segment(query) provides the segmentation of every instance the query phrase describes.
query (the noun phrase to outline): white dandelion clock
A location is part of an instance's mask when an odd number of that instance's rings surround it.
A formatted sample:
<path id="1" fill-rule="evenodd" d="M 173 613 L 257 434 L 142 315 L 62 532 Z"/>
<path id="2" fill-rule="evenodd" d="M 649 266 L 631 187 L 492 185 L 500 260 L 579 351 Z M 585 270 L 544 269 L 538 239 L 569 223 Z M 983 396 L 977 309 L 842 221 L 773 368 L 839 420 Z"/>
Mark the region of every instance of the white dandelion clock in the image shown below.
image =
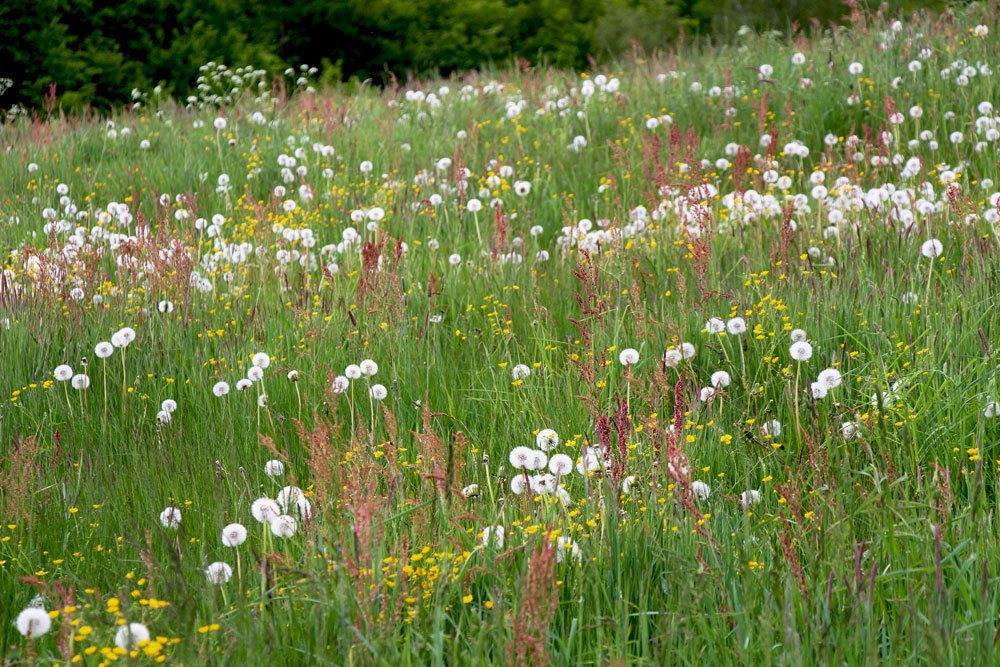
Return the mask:
<path id="1" fill-rule="evenodd" d="M 63 364 L 56 367 L 53 372 L 53 375 L 56 380 L 62 382 L 70 381 L 74 375 L 72 369 L 69 365 Z"/>
<path id="2" fill-rule="evenodd" d="M 205 574 L 210 584 L 217 585 L 223 585 L 229 581 L 232 577 L 233 572 L 231 566 L 224 562 L 219 561 L 212 563 L 206 567 Z"/>
<path id="3" fill-rule="evenodd" d="M 731 378 L 728 372 L 719 370 L 713 373 L 710 378 L 711 386 L 717 389 L 728 387 L 731 382 Z"/>
<path id="4" fill-rule="evenodd" d="M 252 363 L 254 367 L 261 369 L 266 369 L 270 365 L 271 361 L 270 355 L 264 352 L 259 352 L 254 354 L 252 358 Z"/>
<path id="5" fill-rule="evenodd" d="M 793 343 L 806 341 L 807 337 L 807 333 L 802 329 L 793 329 L 790 334 L 790 339 Z"/>
<path id="6" fill-rule="evenodd" d="M 561 536 L 557 539 L 556 548 L 556 556 L 557 562 L 561 562 L 566 561 L 567 557 L 571 558 L 575 561 L 580 561 L 582 558 L 582 552 L 577 543 L 570 538 L 565 536 Z"/>
<path id="7" fill-rule="evenodd" d="M 284 475 L 285 469 L 284 462 L 274 459 L 266 462 L 264 466 L 264 472 L 269 477 L 279 477 Z"/>
<path id="8" fill-rule="evenodd" d="M 828 389 L 834 389 L 841 385 L 842 381 L 842 375 L 839 370 L 832 368 L 827 368 L 819 373 L 817 380 L 818 383 L 823 385 Z"/>
<path id="9" fill-rule="evenodd" d="M 126 651 L 130 651 L 150 640 L 150 633 L 146 626 L 140 623 L 134 622 L 120 626 L 115 635 L 114 642 L 117 647 Z"/>
<path id="10" fill-rule="evenodd" d="M 160 521 L 163 526 L 170 529 L 177 529 L 181 522 L 182 517 L 181 510 L 175 507 L 167 507 L 159 514 Z"/>
<path id="11" fill-rule="evenodd" d="M 114 353 L 115 346 L 109 342 L 100 342 L 95 347 L 95 356 L 102 359 L 107 359 Z"/>
<path id="12" fill-rule="evenodd" d="M 663 362 L 665 366 L 673 368 L 678 366 L 683 360 L 682 353 L 677 349 L 670 349 L 665 352 L 663 356 Z"/>
<path id="13" fill-rule="evenodd" d="M 1000 402 L 993 401 L 988 402 L 983 411 L 984 417 L 989 418 L 994 418 L 1000 416 Z"/>
<path id="14" fill-rule="evenodd" d="M 350 380 L 345 376 L 337 376 L 334 380 L 331 387 L 332 391 L 336 394 L 341 394 L 346 392 L 350 386 Z"/>
<path id="15" fill-rule="evenodd" d="M 268 523 L 272 521 L 281 514 L 281 510 L 276 502 L 270 498 L 266 497 L 261 497 L 251 503 L 251 515 L 260 523 Z"/>
<path id="16" fill-rule="evenodd" d="M 375 375 L 378 371 L 378 366 L 376 362 L 370 359 L 366 359 L 359 364 L 359 367 L 363 375 L 370 377 Z"/>
<path id="17" fill-rule="evenodd" d="M 349 379 L 354 380 L 362 378 L 362 372 L 361 367 L 355 364 L 352 364 L 346 367 L 344 375 Z"/>
<path id="18" fill-rule="evenodd" d="M 15 624 L 18 631 L 21 635 L 28 639 L 33 639 L 42 636 L 49 632 L 52 626 L 52 620 L 44 608 L 32 606 L 26 608 L 20 612 L 16 618 Z"/>
<path id="19" fill-rule="evenodd" d="M 936 258 L 943 253 L 943 245 L 941 241 L 937 239 L 930 239 L 922 243 L 920 250 L 921 253 L 925 258 L 932 259 Z"/>
<path id="20" fill-rule="evenodd" d="M 223 381 L 219 381 L 213 386 L 212 390 L 213 394 L 217 397 L 222 397 L 226 396 L 230 392 L 230 388 L 229 384 Z"/>
<path id="21" fill-rule="evenodd" d="M 533 462 L 533 450 L 527 447 L 519 446 L 512 449 L 509 454 L 508 459 L 511 466 L 518 470 L 531 469 Z"/>
<path id="22" fill-rule="evenodd" d="M 631 495 L 632 486 L 633 486 L 636 480 L 636 475 L 629 475 L 622 480 L 621 490 L 624 495 Z"/>
<path id="23" fill-rule="evenodd" d="M 625 348 L 619 355 L 619 360 L 622 365 L 628 367 L 632 366 L 638 363 L 639 359 L 639 355 L 638 351 L 632 348 Z"/>
<path id="24" fill-rule="evenodd" d="M 699 480 L 694 480 L 691 485 L 691 491 L 696 498 L 700 500 L 705 500 L 709 498 L 711 494 L 711 487 L 706 483 Z"/>
<path id="25" fill-rule="evenodd" d="M 371 386 L 370 391 L 371 398 L 377 401 L 385 400 L 388 394 L 387 390 L 385 386 L 381 384 L 376 384 Z"/>
<path id="26" fill-rule="evenodd" d="M 296 534 L 297 530 L 297 522 L 293 517 L 286 514 L 282 514 L 274 518 L 270 523 L 271 532 L 277 537 L 284 539 L 290 538 Z"/>
<path id="27" fill-rule="evenodd" d="M 546 428 L 541 430 L 540 430 L 536 436 L 536 446 L 541 450 L 546 452 L 551 451 L 559 446 L 560 440 L 559 435 L 552 428 Z"/>
<path id="28" fill-rule="evenodd" d="M 739 501 L 742 506 L 747 507 L 755 505 L 759 503 L 761 499 L 761 492 L 755 489 L 751 489 L 741 493 Z"/>
<path id="29" fill-rule="evenodd" d="M 811 344 L 803 340 L 793 343 L 790 347 L 790 355 L 792 359 L 798 362 L 808 361 L 812 356 L 813 350 Z"/>
<path id="30" fill-rule="evenodd" d="M 304 498 L 304 493 L 298 486 L 286 486 L 280 490 L 275 499 L 277 504 L 281 509 L 283 513 L 289 513 L 293 509 L 300 499 Z"/>
<path id="31" fill-rule="evenodd" d="M 246 541 L 248 533 L 246 527 L 238 523 L 232 523 L 224 527 L 222 531 L 222 542 L 224 546 L 234 548 L 241 545 Z"/>
<path id="32" fill-rule="evenodd" d="M 503 548 L 505 541 L 505 530 L 503 526 L 496 525 L 485 528 L 482 532 L 482 543 L 485 548 L 492 548 L 499 549 Z"/>
<path id="33" fill-rule="evenodd" d="M 720 334 L 726 331 L 726 323 L 721 318 L 713 317 L 706 323 L 705 328 L 706 332 L 710 334 Z"/>
<path id="34" fill-rule="evenodd" d="M 530 376 L 531 370 L 527 365 L 523 364 L 517 364 L 512 370 L 512 375 L 515 381 L 523 380 Z"/>
<path id="35" fill-rule="evenodd" d="M 559 476 L 565 476 L 571 473 L 573 469 L 573 461 L 567 454 L 556 454 L 551 457 L 548 462 L 548 467 L 552 474 Z"/>
<path id="36" fill-rule="evenodd" d="M 89 376 L 81 373 L 82 374 L 77 374 L 72 377 L 70 382 L 72 387 L 76 390 L 86 390 L 90 385 L 91 380 Z"/>
<path id="37" fill-rule="evenodd" d="M 747 328 L 745 320 L 740 317 L 736 317 L 729 320 L 726 324 L 727 331 L 732 335 L 740 335 L 746 332 Z"/>

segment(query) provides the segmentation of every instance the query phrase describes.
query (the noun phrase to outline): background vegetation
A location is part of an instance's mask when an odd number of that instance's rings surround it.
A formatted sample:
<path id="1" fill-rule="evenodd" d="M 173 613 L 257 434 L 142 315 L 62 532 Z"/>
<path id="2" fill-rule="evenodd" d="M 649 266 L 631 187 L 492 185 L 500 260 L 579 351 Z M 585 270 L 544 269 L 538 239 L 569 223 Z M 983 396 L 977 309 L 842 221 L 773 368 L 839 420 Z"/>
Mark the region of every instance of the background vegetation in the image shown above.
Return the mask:
<path id="1" fill-rule="evenodd" d="M 377 83 L 432 73 L 449 74 L 515 58 L 562 67 L 583 68 L 591 59 L 604 60 L 638 46 L 646 51 L 673 48 L 682 32 L 689 38 L 707 36 L 726 37 L 744 24 L 760 29 L 787 29 L 841 20 L 849 10 L 848 5 L 825 0 L 552 0 L 294 0 L 287 2 L 259 2 L 248 0 L 138 0 L 131 2 L 92 0 L 5 0 L 0 6 L 0 75 L 15 82 L 0 101 L 5 108 L 17 103 L 40 108 L 53 83 L 62 108 L 105 107 L 128 100 L 132 89 L 159 86 L 182 98 L 190 93 L 200 66 L 209 61 L 261 67 L 273 71 L 304 64 L 320 67 L 327 82 L 343 78 L 372 79 Z M 895 0 L 886 4 L 894 13 L 944 5 L 944 0 Z"/>

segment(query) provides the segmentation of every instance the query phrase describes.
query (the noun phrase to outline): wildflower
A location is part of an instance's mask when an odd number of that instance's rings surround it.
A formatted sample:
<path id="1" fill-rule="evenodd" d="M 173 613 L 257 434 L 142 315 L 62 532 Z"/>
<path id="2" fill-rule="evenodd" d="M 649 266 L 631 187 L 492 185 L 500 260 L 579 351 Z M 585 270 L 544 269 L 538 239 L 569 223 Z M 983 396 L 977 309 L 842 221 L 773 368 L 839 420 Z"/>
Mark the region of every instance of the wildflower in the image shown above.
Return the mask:
<path id="1" fill-rule="evenodd" d="M 521 197 L 525 197 L 530 193 L 531 189 L 531 183 L 527 181 L 516 181 L 513 187 L 516 195 Z"/>
<path id="2" fill-rule="evenodd" d="M 362 376 L 362 371 L 360 367 L 355 364 L 351 364 L 346 367 L 345 372 L 345 376 L 351 380 L 358 379 Z"/>
<path id="3" fill-rule="evenodd" d="M 78 390 L 82 390 L 87 389 L 90 385 L 90 378 L 88 375 L 80 373 L 73 376 L 71 380 L 71 385 L 74 389 Z"/>
<path id="4" fill-rule="evenodd" d="M 290 508 L 294 507 L 300 499 L 304 498 L 304 493 L 299 487 L 290 485 L 281 489 L 276 498 L 277 504 L 284 513 L 288 513 Z"/>
<path id="5" fill-rule="evenodd" d="M 283 475 L 285 471 L 284 464 L 282 461 L 276 459 L 267 461 L 264 466 L 264 472 L 269 477 L 279 477 Z"/>
<path id="6" fill-rule="evenodd" d="M 519 446 L 512 449 L 509 454 L 508 459 L 510 463 L 514 468 L 519 470 L 528 469 L 532 469 L 533 463 L 533 450 L 527 447 Z"/>
<path id="7" fill-rule="evenodd" d="M 855 76 L 859 76 L 863 71 L 863 65 L 858 62 L 852 62 L 848 67 L 848 71 L 851 75 Z"/>
<path id="8" fill-rule="evenodd" d="M 943 251 L 943 246 L 940 240 L 936 239 L 929 239 L 922 244 L 920 250 L 921 254 L 926 258 L 933 259 L 941 255 Z"/>
<path id="9" fill-rule="evenodd" d="M 554 454 L 548 462 L 548 468 L 554 475 L 563 476 L 570 474 L 573 468 L 573 461 L 568 455 L 562 454 Z"/>
<path id="10" fill-rule="evenodd" d="M 580 547 L 570 538 L 565 536 L 561 536 L 557 539 L 556 548 L 556 556 L 557 562 L 563 562 L 566 558 L 567 554 L 577 561 L 581 560 L 582 554 Z"/>
<path id="11" fill-rule="evenodd" d="M 515 381 L 522 380 L 530 376 L 531 370 L 527 365 L 523 364 L 518 364 L 513 367 L 512 371 L 512 375 Z"/>
<path id="12" fill-rule="evenodd" d="M 810 388 L 812 397 L 817 400 L 821 400 L 827 396 L 829 390 L 828 386 L 820 382 L 811 383 Z"/>
<path id="13" fill-rule="evenodd" d="M 819 373 L 817 380 L 818 383 L 824 385 L 828 389 L 833 389 L 839 386 L 842 382 L 842 376 L 840 371 L 834 368 L 827 368 Z"/>
<path id="14" fill-rule="evenodd" d="M 299 372 L 296 370 L 292 370 L 288 372 L 286 378 L 291 382 L 297 382 L 299 378 Z"/>
<path id="15" fill-rule="evenodd" d="M 18 632 L 26 638 L 33 639 L 42 636 L 50 631 L 52 624 L 52 620 L 46 611 L 40 607 L 31 606 L 26 608 L 19 613 L 15 622 Z"/>
<path id="16" fill-rule="evenodd" d="M 727 331 L 733 335 L 739 335 L 745 333 L 747 329 L 745 320 L 740 317 L 736 317 L 729 320 L 726 324 Z"/>
<path id="17" fill-rule="evenodd" d="M 540 430 L 536 437 L 536 446 L 540 449 L 547 452 L 556 448 L 559 444 L 560 440 L 558 435 L 553 429 L 548 428 Z"/>
<path id="18" fill-rule="evenodd" d="M 134 649 L 139 645 L 150 640 L 150 633 L 146 626 L 140 623 L 133 622 L 120 626 L 115 635 L 114 643 L 119 648 L 128 651 Z"/>
<path id="19" fill-rule="evenodd" d="M 384 400 L 387 396 L 387 390 L 385 386 L 381 384 L 376 384 L 371 386 L 370 390 L 370 394 L 373 399 L 379 401 Z"/>
<path id="20" fill-rule="evenodd" d="M 114 352 L 114 347 L 111 343 L 107 342 L 99 342 L 95 347 L 95 354 L 98 358 L 105 359 L 109 358 Z"/>
<path id="21" fill-rule="evenodd" d="M 337 376 L 334 380 L 332 384 L 332 391 L 336 394 L 340 394 L 346 392 L 350 385 L 350 381 L 347 377 L 343 376 Z"/>
<path id="22" fill-rule="evenodd" d="M 235 386 L 236 390 L 242 392 L 250 388 L 253 384 L 252 380 L 248 378 L 242 378 L 236 382 Z"/>
<path id="23" fill-rule="evenodd" d="M 249 368 L 247 372 L 247 378 L 251 383 L 260 381 L 263 377 L 264 373 L 262 367 L 254 365 Z"/>
<path id="24" fill-rule="evenodd" d="M 665 352 L 663 356 L 663 362 L 668 367 L 675 367 L 679 365 L 683 359 L 682 354 L 678 349 L 670 349 Z"/>
<path id="25" fill-rule="evenodd" d="M 232 569 L 230 565 L 224 562 L 219 561 L 211 563 L 206 569 L 205 572 L 209 582 L 215 585 L 222 585 L 228 582 L 232 576 Z"/>
<path id="26" fill-rule="evenodd" d="M 159 410 L 155 418 L 162 424 L 168 424 L 172 421 L 171 413 L 164 410 Z"/>
<path id="27" fill-rule="evenodd" d="M 450 255 L 448 260 L 450 265 L 454 267 L 460 265 L 462 261 L 461 255 L 455 253 Z"/>
<path id="28" fill-rule="evenodd" d="M 988 418 L 992 418 L 1000 416 L 1000 404 L 996 401 L 990 401 L 986 406 L 983 412 L 983 415 Z"/>
<path id="29" fill-rule="evenodd" d="M 622 365 L 628 367 L 636 364 L 639 360 L 639 355 L 638 351 L 632 348 L 625 348 L 619 355 L 619 360 Z"/>
<path id="30" fill-rule="evenodd" d="M 482 543 L 484 547 L 488 548 L 492 547 L 498 549 L 503 548 L 505 541 L 505 530 L 503 526 L 498 525 L 485 528 L 482 533 Z"/>
<path id="31" fill-rule="evenodd" d="M 374 376 L 378 371 L 378 365 L 374 361 L 370 359 L 366 359 L 360 363 L 359 367 L 363 375 L 368 376 Z"/>
<path id="32" fill-rule="evenodd" d="M 761 494 L 759 490 L 754 489 L 741 492 L 739 503 L 745 507 L 747 507 L 759 503 L 761 499 Z"/>
<path id="33" fill-rule="evenodd" d="M 265 369 L 269 366 L 271 362 L 270 355 L 264 352 L 259 352 L 254 354 L 252 358 L 252 363 L 254 367 L 261 369 Z"/>
<path id="34" fill-rule="evenodd" d="M 165 399 L 161 404 L 161 410 L 168 413 L 173 413 L 177 408 L 177 404 L 175 400 L 171 399 Z"/>
<path id="35" fill-rule="evenodd" d="M 213 122 L 213 126 L 218 130 L 222 130 L 226 128 L 227 124 L 227 120 L 223 117 L 217 117 Z"/>
<path id="36" fill-rule="evenodd" d="M 134 341 L 136 337 L 136 332 L 131 327 L 124 327 L 114 334 L 112 336 L 111 341 L 114 347 L 123 348 L 127 347 L 130 343 Z"/>
<path id="37" fill-rule="evenodd" d="M 181 522 L 181 511 L 175 507 L 168 507 L 160 513 L 160 522 L 164 527 L 174 529 L 178 528 Z"/>
<path id="38" fill-rule="evenodd" d="M 241 524 L 235 522 L 224 527 L 222 531 L 222 542 L 225 547 L 236 547 L 244 543 L 247 538 L 247 529 Z"/>
<path id="39" fill-rule="evenodd" d="M 731 378 L 728 372 L 719 370 L 713 373 L 710 380 L 712 387 L 717 389 L 729 386 L 731 382 Z"/>
<path id="40" fill-rule="evenodd" d="M 811 344 L 803 340 L 792 344 L 790 348 L 790 355 L 795 361 L 802 362 L 806 361 L 811 358 L 813 350 Z"/>
<path id="41" fill-rule="evenodd" d="M 251 503 L 251 515 L 260 523 L 264 523 L 269 522 L 281 514 L 280 509 L 275 501 L 267 497 L 261 497 Z"/>
<path id="42" fill-rule="evenodd" d="M 801 329 L 793 329 L 790 334 L 790 339 L 793 343 L 798 342 L 806 341 L 807 335 L 805 331 Z"/>
<path id="43" fill-rule="evenodd" d="M 860 436 L 861 428 L 857 422 L 851 421 L 846 421 L 841 423 L 840 430 L 843 437 L 848 440 L 856 439 Z"/>
<path id="44" fill-rule="evenodd" d="M 57 381 L 63 382 L 68 381 L 73 377 L 73 370 L 69 365 L 63 364 L 56 367 L 53 372 L 53 375 Z"/>
<path id="45" fill-rule="evenodd" d="M 705 330 L 710 334 L 720 334 L 726 330 L 726 324 L 721 318 L 712 318 L 705 324 Z"/>
<path id="46" fill-rule="evenodd" d="M 708 499 L 711 493 L 709 485 L 704 482 L 696 480 L 691 483 L 691 489 L 694 496 L 700 500 Z"/>
<path id="47" fill-rule="evenodd" d="M 288 515 L 283 514 L 274 518 L 270 524 L 271 532 L 276 536 L 280 538 L 288 538 L 294 536 L 297 530 L 297 523 L 295 519 Z"/>
<path id="48" fill-rule="evenodd" d="M 223 381 L 219 381 L 214 385 L 212 390 L 214 395 L 217 397 L 222 397 L 228 394 L 230 390 L 229 384 Z"/>
<path id="49" fill-rule="evenodd" d="M 636 480 L 636 475 L 629 475 L 622 480 L 621 490 L 623 494 L 627 495 L 631 495 L 631 489 L 634 484 Z"/>
<path id="50" fill-rule="evenodd" d="M 466 205 L 466 209 L 470 212 L 475 213 L 479 212 L 482 208 L 482 202 L 478 199 L 473 198 L 468 201 Z"/>
<path id="51" fill-rule="evenodd" d="M 520 495 L 524 493 L 528 485 L 523 475 L 517 475 L 511 479 L 510 484 L 511 491 L 516 495 Z"/>
<path id="52" fill-rule="evenodd" d="M 781 423 L 777 420 L 770 420 L 761 425 L 761 430 L 764 434 L 775 438 L 780 437 L 781 431 Z"/>

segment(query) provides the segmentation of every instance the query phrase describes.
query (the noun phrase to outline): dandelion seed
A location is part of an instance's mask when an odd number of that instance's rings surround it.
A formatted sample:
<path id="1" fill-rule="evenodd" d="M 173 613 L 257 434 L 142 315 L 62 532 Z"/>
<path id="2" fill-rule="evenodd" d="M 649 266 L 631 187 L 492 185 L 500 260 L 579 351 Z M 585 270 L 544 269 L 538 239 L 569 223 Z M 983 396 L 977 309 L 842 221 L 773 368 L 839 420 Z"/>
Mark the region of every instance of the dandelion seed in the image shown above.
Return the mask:
<path id="1" fill-rule="evenodd" d="M 237 391 L 242 392 L 248 389 L 253 386 L 253 382 L 248 378 L 242 378 L 236 382 L 235 387 Z"/>
<path id="2" fill-rule="evenodd" d="M 378 365 L 374 361 L 370 359 L 366 359 L 360 363 L 359 367 L 363 375 L 370 377 L 375 375 L 378 371 Z"/>
<path id="3" fill-rule="evenodd" d="M 296 370 L 292 370 L 288 372 L 286 378 L 291 382 L 297 382 L 299 379 L 299 372 Z"/>
<path id="4" fill-rule="evenodd" d="M 130 651 L 150 640 L 150 633 L 146 626 L 140 623 L 133 622 L 120 626 L 115 635 L 114 642 L 117 647 L 126 651 Z"/>
<path id="5" fill-rule="evenodd" d="M 264 376 L 264 372 L 262 367 L 254 365 L 249 368 L 247 372 L 247 378 L 251 383 L 260 381 Z"/>
<path id="6" fill-rule="evenodd" d="M 839 370 L 832 368 L 827 368 L 819 373 L 817 380 L 818 383 L 824 385 L 828 389 L 833 389 L 841 385 L 842 381 L 842 376 Z"/>
<path id="7" fill-rule="evenodd" d="M 629 475 L 622 480 L 621 490 L 624 495 L 631 495 L 631 490 L 636 480 L 636 475 Z"/>
<path id="8" fill-rule="evenodd" d="M 264 352 L 259 352 L 254 354 L 252 358 L 252 362 L 253 366 L 259 369 L 267 369 L 271 362 L 270 355 Z"/>
<path id="9" fill-rule="evenodd" d="M 370 397 L 377 401 L 381 401 L 385 399 L 388 394 L 387 390 L 385 386 L 381 384 L 373 384 L 370 389 Z"/>
<path id="10" fill-rule="evenodd" d="M 731 378 L 728 372 L 722 370 L 714 372 L 711 376 L 710 380 L 712 387 L 718 389 L 728 387 L 731 382 Z"/>
<path id="11" fill-rule="evenodd" d="M 304 498 L 304 493 L 299 487 L 290 485 L 283 487 L 276 497 L 277 504 L 281 509 L 283 513 L 290 513 L 290 509 L 296 505 L 300 499 Z"/>
<path id="12" fill-rule="evenodd" d="M 115 346 L 108 342 L 100 342 L 95 347 L 95 354 L 98 358 L 105 359 L 109 358 L 113 354 Z"/>
<path id="13" fill-rule="evenodd" d="M 214 385 L 212 390 L 213 394 L 217 397 L 222 397 L 228 394 L 230 390 L 230 386 L 225 381 L 219 381 Z"/>
<path id="14" fill-rule="evenodd" d="M 161 404 L 161 408 L 164 412 L 171 413 L 175 412 L 178 406 L 175 400 L 171 399 L 165 399 Z"/>
<path id="15" fill-rule="evenodd" d="M 347 377 L 343 376 L 337 376 L 334 380 L 332 384 L 332 391 L 336 394 L 340 394 L 345 392 L 349 389 L 350 381 Z"/>
<path id="16" fill-rule="evenodd" d="M 63 364 L 56 367 L 53 372 L 53 375 L 57 381 L 63 382 L 71 380 L 73 376 L 73 369 L 68 365 Z"/>
<path id="17" fill-rule="evenodd" d="M 527 365 L 523 364 L 518 364 L 513 367 L 512 372 L 513 379 L 517 381 L 525 379 L 531 375 L 531 369 Z"/>
<path id="18" fill-rule="evenodd" d="M 554 454 L 548 462 L 548 468 L 554 475 L 563 476 L 570 474 L 573 469 L 573 461 L 568 455 L 562 454 Z"/>
<path id="19" fill-rule="evenodd" d="M 677 367 L 683 360 L 682 353 L 676 349 L 670 349 L 665 352 L 663 356 L 663 362 L 668 367 Z"/>
<path id="20" fill-rule="evenodd" d="M 362 372 L 361 367 L 355 364 L 351 364 L 345 368 L 345 376 L 352 380 L 360 379 L 363 373 Z"/>
<path id="21" fill-rule="evenodd" d="M 761 498 L 761 494 L 759 490 L 754 489 L 752 490 L 748 490 L 741 493 L 739 502 L 742 506 L 746 507 L 754 505 L 760 502 Z"/>
<path id="22" fill-rule="evenodd" d="M 823 400 L 827 395 L 829 390 L 828 386 L 820 382 L 815 382 L 810 384 L 810 389 L 812 397 L 817 400 Z"/>
<path id="23" fill-rule="evenodd" d="M 793 329 L 790 334 L 790 339 L 793 343 L 798 342 L 803 342 L 807 340 L 807 335 L 805 331 L 801 329 Z"/>
<path id="24" fill-rule="evenodd" d="M 740 335 L 746 332 L 747 329 L 745 320 L 740 317 L 736 317 L 729 320 L 726 324 L 727 331 L 732 335 Z"/>
<path id="25" fill-rule="evenodd" d="M 713 317 L 706 323 L 705 328 L 706 332 L 710 334 L 718 334 L 723 333 L 726 329 L 726 323 L 722 319 Z"/>
<path id="26" fill-rule="evenodd" d="M 983 415 L 988 418 L 992 418 L 1000 416 L 1000 402 L 994 401 L 989 401 L 983 411 Z"/>
<path id="27" fill-rule="evenodd" d="M 279 477 L 284 475 L 285 469 L 283 462 L 275 459 L 267 461 L 264 466 L 264 472 L 269 477 Z"/>
<path id="28" fill-rule="evenodd" d="M 920 251 L 924 258 L 933 259 L 941 255 L 943 251 L 943 245 L 941 241 L 937 239 L 929 239 L 922 244 Z"/>

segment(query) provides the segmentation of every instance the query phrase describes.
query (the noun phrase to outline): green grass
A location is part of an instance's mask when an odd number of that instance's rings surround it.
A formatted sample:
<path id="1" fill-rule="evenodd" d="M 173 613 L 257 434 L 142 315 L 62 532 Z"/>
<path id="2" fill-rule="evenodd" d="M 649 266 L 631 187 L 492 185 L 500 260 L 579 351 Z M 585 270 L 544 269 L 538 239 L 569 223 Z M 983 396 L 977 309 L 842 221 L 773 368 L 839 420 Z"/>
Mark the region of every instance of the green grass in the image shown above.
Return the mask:
<path id="1" fill-rule="evenodd" d="M 551 70 L 486 72 L 471 80 L 421 83 L 425 93 L 450 86 L 439 107 L 371 88 L 253 99 L 223 110 L 153 100 L 108 118 L 11 119 L 0 133 L 0 241 L 6 273 L 0 285 L 0 652 L 8 664 L 97 663 L 130 658 L 113 643 L 120 622 L 142 622 L 153 635 L 131 658 L 191 664 L 698 664 L 994 663 L 1000 611 L 997 506 L 1000 419 L 987 417 L 998 388 L 1000 248 L 990 200 L 1000 173 L 981 102 L 997 99 L 993 75 L 979 70 L 964 87 L 940 72 L 956 61 L 993 66 L 998 25 L 984 6 L 954 15 L 913 20 L 897 33 L 880 17 L 797 44 L 750 34 L 739 44 L 620 64 L 618 91 L 580 98 L 584 76 Z M 538 429 L 554 428 L 574 462 L 605 433 L 613 448 L 597 471 L 560 478 L 568 498 L 511 491 L 511 448 L 533 445 Z M 305 490 L 313 515 L 282 540 L 250 515 L 251 502 L 293 484 Z M 906 230 L 895 207 L 848 206 L 851 188 L 918 190 L 927 181 L 940 205 Z M 752 157 L 737 181 L 775 198 L 772 212 L 745 220 L 730 200 L 733 170 L 715 165 L 733 142 Z M 621 231 L 640 204 L 652 213 L 660 204 L 669 213 L 584 251 L 565 244 L 563 228 L 585 218 Z M 51 632 L 30 642 L 12 621 L 38 595 L 55 618 Z M 675 200 L 703 181 L 716 186 L 702 217 L 681 226 Z M 378 362 L 378 373 L 335 395 L 330 381 L 364 358 Z M 274 197 L 282 176 L 278 156 L 302 147 L 307 171 Z M 82 218 L 47 237 L 43 209 L 70 221 L 56 189 L 61 182 Z M 774 170 L 791 179 L 785 192 L 762 181 L 769 157 L 759 137 L 777 133 Z M 135 328 L 136 341 L 102 361 L 94 348 L 124 326 Z M 261 350 L 271 356 L 263 380 L 242 393 L 235 388 Z M 809 386 L 829 366 L 842 372 L 843 384 L 814 401 Z M 814 350 L 801 365 L 790 358 L 791 331 L 802 328 Z M 708 334 L 708 319 L 744 317 L 743 335 Z M 91 377 L 85 392 L 53 379 L 60 363 Z M 695 357 L 674 369 L 661 356 L 685 340 L 698 347 Z M 351 220 L 351 211 L 379 206 L 386 214 L 371 232 Z M 236 549 L 222 546 L 222 527 L 244 523 L 249 539 Z M 352 225 L 368 244 L 368 271 L 357 246 L 334 248 Z M 228 584 L 211 585 L 204 568 L 217 560 L 234 567 Z M 718 369 L 733 381 L 709 401 L 698 395 Z M 111 201 L 128 203 L 132 222 L 101 219 Z M 894 154 L 921 158 L 921 173 L 907 178 Z M 162 527 L 158 515 L 172 505 L 183 513 L 177 529 Z M 482 531 L 503 525 L 504 545 L 483 547 Z M 217 237 L 193 224 L 217 214 L 226 218 Z M 921 256 L 921 243 L 940 238 L 944 253 L 933 261 Z M 832 194 L 821 204 L 810 195 L 817 170 Z M 315 266 L 279 261 L 291 249 L 314 256 Z M 490 191 L 476 216 L 463 203 L 483 187 Z M 169 424 L 156 419 L 165 398 L 179 404 Z M 806 159 L 783 154 L 792 139 L 810 147 Z M 288 240 L 288 230 L 311 230 L 316 245 Z M 284 459 L 284 477 L 265 476 L 264 463 Z M 455 191 L 459 166 L 470 169 L 467 194 Z M 369 401 L 368 382 L 385 385 L 386 401 Z M 639 362 L 626 370 L 618 354 L 636 348 Z M 243 243 L 243 259 L 212 254 Z M 694 479 L 710 485 L 710 498 L 692 494 Z M 736 88 L 730 100 L 709 92 L 728 83 Z M 647 130 L 647 118 L 667 115 L 673 121 Z M 215 191 L 221 172 L 230 176 L 230 193 Z M 859 438 L 844 437 L 842 423 L 857 422 Z M 511 119 L 506 104 L 521 99 L 527 106 Z M 761 430 L 769 420 L 781 421 L 779 437 Z M 233 387 L 225 398 L 212 395 L 219 380 Z M 801 192 L 810 208 L 784 209 Z M 888 124 L 892 107 L 906 114 L 902 125 Z M 84 241 L 74 254 L 63 250 L 74 234 Z M 515 381 L 515 365 L 528 364 L 531 376 Z M 516 181 L 531 182 L 529 195 L 515 195 Z M 577 135 L 588 140 L 580 152 L 567 149 Z M 775 69 L 765 82 L 756 73 L 765 62 Z M 502 199 L 502 225 L 488 201 Z M 758 505 L 738 500 L 759 489 Z M 985 20 L 989 36 L 969 33 Z"/>

